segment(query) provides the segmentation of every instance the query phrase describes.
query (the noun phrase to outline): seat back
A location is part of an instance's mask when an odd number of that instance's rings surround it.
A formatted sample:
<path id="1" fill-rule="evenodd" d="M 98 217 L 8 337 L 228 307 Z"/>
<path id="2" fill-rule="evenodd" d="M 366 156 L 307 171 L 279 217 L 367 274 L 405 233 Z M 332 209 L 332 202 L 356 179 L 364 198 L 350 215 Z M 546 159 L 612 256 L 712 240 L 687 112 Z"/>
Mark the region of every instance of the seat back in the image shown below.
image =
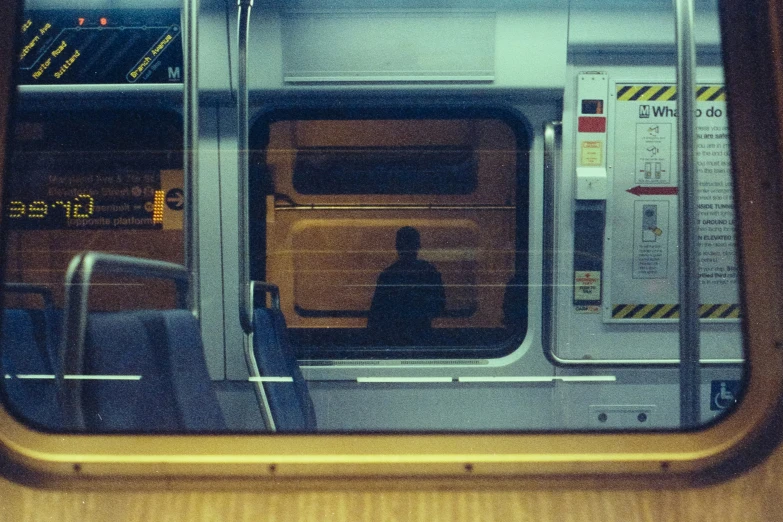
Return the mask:
<path id="1" fill-rule="evenodd" d="M 140 432 L 213 432 L 226 430 L 226 424 L 208 373 L 200 336 L 199 323 L 188 310 L 156 310 L 98 314 L 91 315 L 88 323 L 85 350 L 85 374 L 94 378 L 83 382 L 81 394 L 85 423 L 88 430 L 103 432 L 127 431 Z"/>
<path id="2" fill-rule="evenodd" d="M 51 338 L 54 328 L 40 310 L 14 309 L 7 309 L 3 311 L 2 338 L 2 367 L 5 391 L 10 408 L 27 421 L 42 429 L 58 429 L 63 427 L 63 417 L 57 397 L 57 385 L 52 364 L 54 354 L 49 350 L 57 342 Z"/>
<path id="3" fill-rule="evenodd" d="M 253 350 L 260 374 L 265 377 L 290 377 L 293 382 L 276 382 L 264 381 L 263 385 L 267 400 L 278 432 L 313 432 L 317 428 L 315 410 L 308 389 L 289 341 L 284 316 L 278 308 L 256 308 L 254 312 L 254 325 Z"/>

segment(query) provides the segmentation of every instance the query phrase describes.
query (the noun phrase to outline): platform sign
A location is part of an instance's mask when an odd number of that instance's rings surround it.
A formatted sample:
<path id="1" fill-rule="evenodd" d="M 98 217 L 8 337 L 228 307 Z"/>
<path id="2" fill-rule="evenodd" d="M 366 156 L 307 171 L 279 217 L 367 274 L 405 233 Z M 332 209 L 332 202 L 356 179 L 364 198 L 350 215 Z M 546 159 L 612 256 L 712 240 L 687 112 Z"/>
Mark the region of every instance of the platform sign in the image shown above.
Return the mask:
<path id="1" fill-rule="evenodd" d="M 679 317 L 678 290 L 678 193 L 676 111 L 676 86 L 663 84 L 633 85 L 617 84 L 614 91 L 616 97 L 612 132 L 613 148 L 610 196 L 607 201 L 606 271 L 609 275 L 603 309 L 604 321 L 625 323 L 672 322 Z M 705 320 L 736 320 L 739 316 L 735 230 L 725 92 L 721 85 L 700 85 L 697 89 L 697 170 L 698 202 L 697 230 L 699 243 L 700 315 Z"/>
<path id="2" fill-rule="evenodd" d="M 105 172 L 55 172 L 32 169 L 9 179 L 9 199 L 4 214 L 8 228 L 18 230 L 83 230 L 106 229 L 145 229 L 182 230 L 183 224 L 184 194 L 182 190 L 183 175 L 180 169 L 163 170 L 145 169 Z"/>

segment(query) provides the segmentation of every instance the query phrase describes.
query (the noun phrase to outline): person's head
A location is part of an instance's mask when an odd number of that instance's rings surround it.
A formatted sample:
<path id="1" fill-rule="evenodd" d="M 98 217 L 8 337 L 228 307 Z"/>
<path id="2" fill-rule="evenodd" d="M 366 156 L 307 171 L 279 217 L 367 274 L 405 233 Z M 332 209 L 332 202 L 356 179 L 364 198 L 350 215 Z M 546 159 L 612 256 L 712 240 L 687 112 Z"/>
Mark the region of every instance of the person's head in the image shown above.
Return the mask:
<path id="1" fill-rule="evenodd" d="M 420 234 L 415 228 L 408 226 L 400 228 L 397 232 L 395 245 L 399 255 L 416 256 L 420 248 Z"/>

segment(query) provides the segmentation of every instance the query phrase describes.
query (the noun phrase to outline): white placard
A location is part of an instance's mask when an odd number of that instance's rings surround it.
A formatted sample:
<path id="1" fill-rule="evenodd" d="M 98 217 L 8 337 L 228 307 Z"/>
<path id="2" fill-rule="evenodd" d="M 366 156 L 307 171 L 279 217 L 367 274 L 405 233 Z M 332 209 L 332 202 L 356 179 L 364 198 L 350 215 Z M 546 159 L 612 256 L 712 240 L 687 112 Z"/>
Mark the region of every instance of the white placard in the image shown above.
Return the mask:
<path id="1" fill-rule="evenodd" d="M 607 203 L 607 232 L 605 273 L 609 274 L 604 297 L 604 321 L 618 323 L 675 321 L 678 316 L 678 196 L 676 112 L 676 88 L 672 85 L 633 85 L 617 84 L 613 117 L 613 156 L 610 198 Z M 699 260 L 701 317 L 706 320 L 736 320 L 739 316 L 734 217 L 725 95 L 722 85 L 702 85 L 697 88 L 697 159 Z"/>

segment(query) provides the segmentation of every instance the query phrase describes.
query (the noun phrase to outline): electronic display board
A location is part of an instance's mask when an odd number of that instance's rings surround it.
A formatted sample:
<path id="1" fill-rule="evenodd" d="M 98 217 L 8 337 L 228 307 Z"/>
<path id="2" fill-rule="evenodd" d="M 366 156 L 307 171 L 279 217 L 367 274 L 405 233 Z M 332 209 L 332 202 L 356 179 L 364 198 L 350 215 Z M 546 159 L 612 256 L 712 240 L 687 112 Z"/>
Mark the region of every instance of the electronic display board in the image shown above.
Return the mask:
<path id="1" fill-rule="evenodd" d="M 5 215 L 9 228 L 16 230 L 121 229 L 181 229 L 184 200 L 181 170 L 130 169 L 125 168 L 107 171 L 93 170 L 69 171 L 25 170 L 24 175 L 11 180 L 10 197 L 6 204 Z"/>
<path id="2" fill-rule="evenodd" d="M 7 177 L 3 212 L 4 222 L 11 230 L 156 229 L 181 229 L 184 204 L 181 121 L 175 113 L 152 110 L 102 110 L 98 109 L 55 112 L 29 112 L 20 116 L 14 128 L 15 149 L 11 163 L 11 175 Z"/>
<path id="3" fill-rule="evenodd" d="M 182 83 L 182 47 L 179 9 L 119 10 L 108 9 L 103 11 L 51 10 L 30 10 L 25 12 L 21 29 L 22 42 L 19 57 L 19 83 L 23 85 Z"/>

